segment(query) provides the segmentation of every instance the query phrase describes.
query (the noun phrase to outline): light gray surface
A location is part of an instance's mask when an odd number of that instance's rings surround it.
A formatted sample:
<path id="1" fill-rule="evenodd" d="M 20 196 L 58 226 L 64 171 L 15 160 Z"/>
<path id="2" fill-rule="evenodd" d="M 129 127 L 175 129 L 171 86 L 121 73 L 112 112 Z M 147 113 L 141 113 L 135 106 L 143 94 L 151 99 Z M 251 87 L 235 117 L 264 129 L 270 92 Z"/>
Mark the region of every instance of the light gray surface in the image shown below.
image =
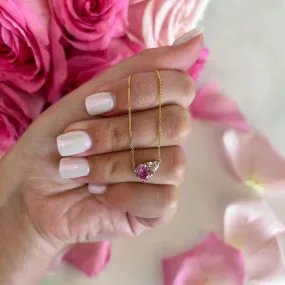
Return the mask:
<path id="1" fill-rule="evenodd" d="M 206 15 L 205 24 L 205 33 L 206 43 L 211 51 L 210 61 L 202 77 L 202 82 L 216 82 L 220 84 L 225 94 L 234 98 L 245 113 L 250 123 L 267 134 L 268 137 L 278 150 L 285 155 L 285 93 L 285 54 L 284 50 L 285 40 L 284 23 L 285 0 L 240 0 L 236 1 L 218 0 L 213 0 Z"/>
<path id="2" fill-rule="evenodd" d="M 285 96 L 283 92 L 285 88 L 285 58 L 282 44 L 285 44 L 283 28 L 285 24 L 284 12 L 285 8 L 285 0 L 240 0 L 236 1 L 222 0 L 214 0 L 209 9 L 204 22 L 206 42 L 211 51 L 211 58 L 199 84 L 210 81 L 219 83 L 226 94 L 237 99 L 241 107 L 246 113 L 250 123 L 270 135 L 270 139 L 285 155 L 285 133 L 282 124 L 285 108 Z M 112 255 L 111 261 L 107 269 L 99 276 L 92 280 L 86 278 L 81 274 L 65 266 L 58 272 L 57 276 L 47 277 L 40 285 L 147 285 L 155 285 L 162 284 L 160 258 L 174 254 L 189 248 L 212 229 L 221 234 L 223 212 L 228 202 L 245 195 L 246 190 L 232 178 L 226 167 L 221 155 L 221 133 L 223 128 L 212 123 L 204 123 L 195 121 L 193 129 L 193 134 L 187 146 L 187 155 L 189 159 L 189 164 L 186 181 L 181 188 L 181 207 L 174 221 L 167 227 L 147 233 L 141 237 L 134 239 L 121 239 L 113 242 Z M 281 199 L 271 202 L 284 222 L 285 216 L 282 212 L 281 207 L 285 200 Z"/>

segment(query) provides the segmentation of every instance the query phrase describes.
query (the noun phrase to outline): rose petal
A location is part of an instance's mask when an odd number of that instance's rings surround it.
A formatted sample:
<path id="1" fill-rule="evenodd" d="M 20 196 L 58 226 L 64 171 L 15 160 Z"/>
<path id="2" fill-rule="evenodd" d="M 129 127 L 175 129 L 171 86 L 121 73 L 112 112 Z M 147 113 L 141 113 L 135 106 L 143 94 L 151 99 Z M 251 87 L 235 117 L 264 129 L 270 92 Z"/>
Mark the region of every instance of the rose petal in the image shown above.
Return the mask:
<path id="1" fill-rule="evenodd" d="M 188 32 L 197 26 L 198 22 L 201 20 L 209 2 L 209 0 L 179 0 L 175 1 L 155 0 L 150 1 L 148 0 L 143 1 L 133 0 L 130 3 L 128 16 L 129 26 L 127 33 L 130 40 L 146 48 L 153 48 L 161 46 L 167 46 L 172 45 L 175 40 Z"/>
<path id="2" fill-rule="evenodd" d="M 69 92 L 78 87 L 88 80 L 104 71 L 113 65 L 141 51 L 141 47 L 131 42 L 126 38 L 121 38 L 119 39 L 113 39 L 109 46 L 105 51 L 89 52 L 85 52 L 74 49 L 70 50 L 68 56 L 68 69 L 69 73 L 67 81 L 64 89 L 66 93 Z"/>
<path id="3" fill-rule="evenodd" d="M 164 284 L 167 285 L 186 285 L 190 284 L 201 285 L 219 284 L 236 285 L 242 285 L 244 280 L 244 266 L 242 253 L 226 244 L 212 233 L 211 233 L 198 245 L 192 249 L 174 257 L 168 258 L 163 260 Z"/>
<path id="4" fill-rule="evenodd" d="M 47 1 L 41 1 L 27 0 L 23 1 L 17 0 L 1 1 L 0 26 L 1 32 L 0 37 L 0 41 L 4 41 L 6 45 L 6 57 L 1 54 L 0 65 L 0 77 L 2 82 L 9 82 L 10 85 L 32 94 L 41 90 L 43 96 L 51 102 L 53 102 L 59 98 L 62 85 L 66 77 L 66 62 L 64 50 L 60 42 L 61 35 L 51 16 Z"/>
<path id="5" fill-rule="evenodd" d="M 260 248 L 267 242 L 278 235 L 284 233 L 285 227 L 277 218 L 266 202 L 259 200 L 250 200 L 248 201 L 241 201 L 228 206 L 225 213 L 224 224 L 224 233 L 225 241 L 236 247 L 250 252 Z"/>
<path id="6" fill-rule="evenodd" d="M 38 116 L 42 110 L 44 105 L 44 98 L 39 94 L 27 94 L 21 90 L 14 88 L 2 83 L 0 86 L 0 158 L 9 149 L 22 134 L 34 118 Z"/>
<path id="7" fill-rule="evenodd" d="M 263 281 L 278 277 L 283 273 L 285 268 L 279 246 L 278 237 L 285 232 L 284 226 L 277 218 L 267 204 L 263 201 L 257 200 L 251 201 L 241 201 L 228 206 L 225 213 L 224 224 L 224 237 L 226 242 L 239 249 L 244 253 L 245 259 L 247 279 L 251 281 Z"/>
<path id="8" fill-rule="evenodd" d="M 91 51 L 105 50 L 113 38 L 118 38 L 124 35 L 127 25 L 127 20 L 128 0 L 95 1 L 96 8 L 93 9 L 91 3 L 87 3 L 90 1 L 49 0 L 50 7 L 66 41 L 73 47 L 80 50 Z"/>
<path id="9" fill-rule="evenodd" d="M 7 134 L 4 130 L 5 126 L 2 126 L 1 119 L 0 117 L 0 142 L 1 140 L 0 149 L 0 160 L 4 155 L 13 145 L 16 141 L 17 140 Z"/>
<path id="10" fill-rule="evenodd" d="M 283 258 L 281 253 L 282 251 L 279 240 L 276 237 L 265 244 L 263 246 L 261 249 L 253 254 L 244 253 L 245 259 L 247 280 L 257 282 L 268 282 L 276 280 L 280 278 L 285 279 L 285 267 Z"/>
<path id="11" fill-rule="evenodd" d="M 193 117 L 199 119 L 211 120 L 212 121 L 228 125 L 237 129 L 245 131 L 248 130 L 248 126 L 243 116 L 237 106 L 236 103 L 227 97 L 223 96 L 218 86 L 214 84 L 209 84 L 204 87 L 198 91 L 194 100 L 190 106 L 190 110 Z"/>
<path id="12" fill-rule="evenodd" d="M 11 99 L 17 105 L 18 109 L 22 111 L 22 112 L 26 117 L 30 119 L 34 119 L 38 116 L 39 116 L 43 109 L 45 102 L 44 98 L 40 92 L 32 94 L 28 94 L 25 92 L 21 90 L 16 88 L 12 88 L 9 86 L 5 84 L 0 84 L 0 92 Z"/>
<path id="13" fill-rule="evenodd" d="M 200 73 L 202 70 L 206 62 L 209 55 L 209 50 L 205 48 L 204 48 L 201 53 L 199 58 L 198 59 L 194 64 L 187 72 L 194 80 L 195 81 L 197 81 L 199 77 Z"/>
<path id="14" fill-rule="evenodd" d="M 94 243 L 88 244 L 77 244 L 65 255 L 64 260 L 69 263 L 76 267 L 80 270 L 84 272 L 87 276 L 92 277 L 100 273 L 105 267 L 108 263 L 110 258 L 110 244 L 107 240 L 103 242 Z"/>
<path id="15" fill-rule="evenodd" d="M 223 139 L 226 155 L 234 172 L 239 178 L 245 182 L 245 184 L 254 190 L 259 191 L 268 190 L 278 192 L 285 190 L 285 161 L 272 147 L 266 138 L 260 133 L 256 131 L 244 132 L 240 132 L 236 130 L 229 130 L 224 133 Z"/>

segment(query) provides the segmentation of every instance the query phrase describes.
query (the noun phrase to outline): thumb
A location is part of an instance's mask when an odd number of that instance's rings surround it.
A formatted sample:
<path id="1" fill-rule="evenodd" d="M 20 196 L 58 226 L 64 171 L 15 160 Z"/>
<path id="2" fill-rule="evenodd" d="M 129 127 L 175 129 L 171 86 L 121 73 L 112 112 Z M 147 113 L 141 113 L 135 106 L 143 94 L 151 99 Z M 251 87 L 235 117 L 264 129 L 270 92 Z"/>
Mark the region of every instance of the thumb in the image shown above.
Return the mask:
<path id="1" fill-rule="evenodd" d="M 53 136 L 57 136 L 63 132 L 67 126 L 79 121 L 90 119 L 90 116 L 87 112 L 85 106 L 85 98 L 97 92 L 97 90 L 105 85 L 124 78 L 132 74 L 152 71 L 156 69 L 161 70 L 166 69 L 185 70 L 191 67 L 198 58 L 203 47 L 203 39 L 202 35 L 199 35 L 182 44 L 146 50 L 136 55 L 121 62 L 95 78 L 86 83 L 65 97 L 48 109 L 44 115 L 40 119 L 42 125 L 40 129 L 47 135 Z"/>

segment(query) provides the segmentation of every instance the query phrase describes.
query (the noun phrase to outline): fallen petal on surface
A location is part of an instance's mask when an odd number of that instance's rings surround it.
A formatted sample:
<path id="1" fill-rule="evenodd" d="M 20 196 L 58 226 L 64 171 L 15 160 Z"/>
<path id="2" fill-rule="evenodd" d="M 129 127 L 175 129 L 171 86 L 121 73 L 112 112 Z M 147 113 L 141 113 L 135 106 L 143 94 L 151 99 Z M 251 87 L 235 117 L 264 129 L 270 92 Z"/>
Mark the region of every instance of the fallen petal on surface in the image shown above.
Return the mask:
<path id="1" fill-rule="evenodd" d="M 211 233 L 199 244 L 194 247 L 190 250 L 176 256 L 169 258 L 163 259 L 164 285 L 187 285 L 191 284 L 200 285 L 242 285 L 244 281 L 244 266 L 242 253 L 228 245 L 212 233 Z"/>
<path id="2" fill-rule="evenodd" d="M 238 177 L 249 187 L 253 190 L 259 192 L 268 191 L 266 192 L 276 193 L 285 192 L 285 159 L 274 150 L 266 138 L 260 133 L 254 130 L 247 132 L 241 132 L 237 130 L 231 129 L 224 133 L 223 140 L 226 156 L 234 173 Z"/>
<path id="3" fill-rule="evenodd" d="M 266 281 L 279 276 L 285 269 L 279 244 L 279 237 L 284 234 L 285 230 L 284 226 L 277 218 L 274 213 L 264 201 L 260 200 L 249 200 L 247 201 L 240 201 L 228 206 L 225 212 L 224 225 L 224 237 L 225 241 L 243 252 L 245 260 L 247 279 L 251 281 Z"/>

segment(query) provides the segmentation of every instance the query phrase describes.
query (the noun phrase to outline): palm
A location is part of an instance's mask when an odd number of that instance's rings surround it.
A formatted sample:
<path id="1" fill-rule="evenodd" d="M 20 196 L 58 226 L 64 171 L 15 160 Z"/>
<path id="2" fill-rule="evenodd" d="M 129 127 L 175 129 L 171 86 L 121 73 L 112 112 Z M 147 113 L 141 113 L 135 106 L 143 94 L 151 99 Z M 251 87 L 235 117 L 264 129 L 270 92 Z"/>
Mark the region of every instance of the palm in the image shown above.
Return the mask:
<path id="1" fill-rule="evenodd" d="M 82 185 L 61 178 L 58 172 L 58 164 L 60 156 L 51 152 L 52 146 L 46 146 L 44 153 L 41 149 L 34 149 L 32 154 L 29 158 L 30 162 L 26 163 L 31 166 L 26 171 L 25 176 L 30 178 L 23 189 L 24 197 L 25 207 L 32 222 L 46 239 L 53 241 L 58 240 L 66 244 L 78 242 L 85 242 L 96 241 L 99 235 L 105 237 L 117 235 L 133 235 L 132 228 L 129 222 L 129 216 L 125 213 L 110 208 L 97 198 L 96 196 L 89 193 L 86 185 Z"/>

